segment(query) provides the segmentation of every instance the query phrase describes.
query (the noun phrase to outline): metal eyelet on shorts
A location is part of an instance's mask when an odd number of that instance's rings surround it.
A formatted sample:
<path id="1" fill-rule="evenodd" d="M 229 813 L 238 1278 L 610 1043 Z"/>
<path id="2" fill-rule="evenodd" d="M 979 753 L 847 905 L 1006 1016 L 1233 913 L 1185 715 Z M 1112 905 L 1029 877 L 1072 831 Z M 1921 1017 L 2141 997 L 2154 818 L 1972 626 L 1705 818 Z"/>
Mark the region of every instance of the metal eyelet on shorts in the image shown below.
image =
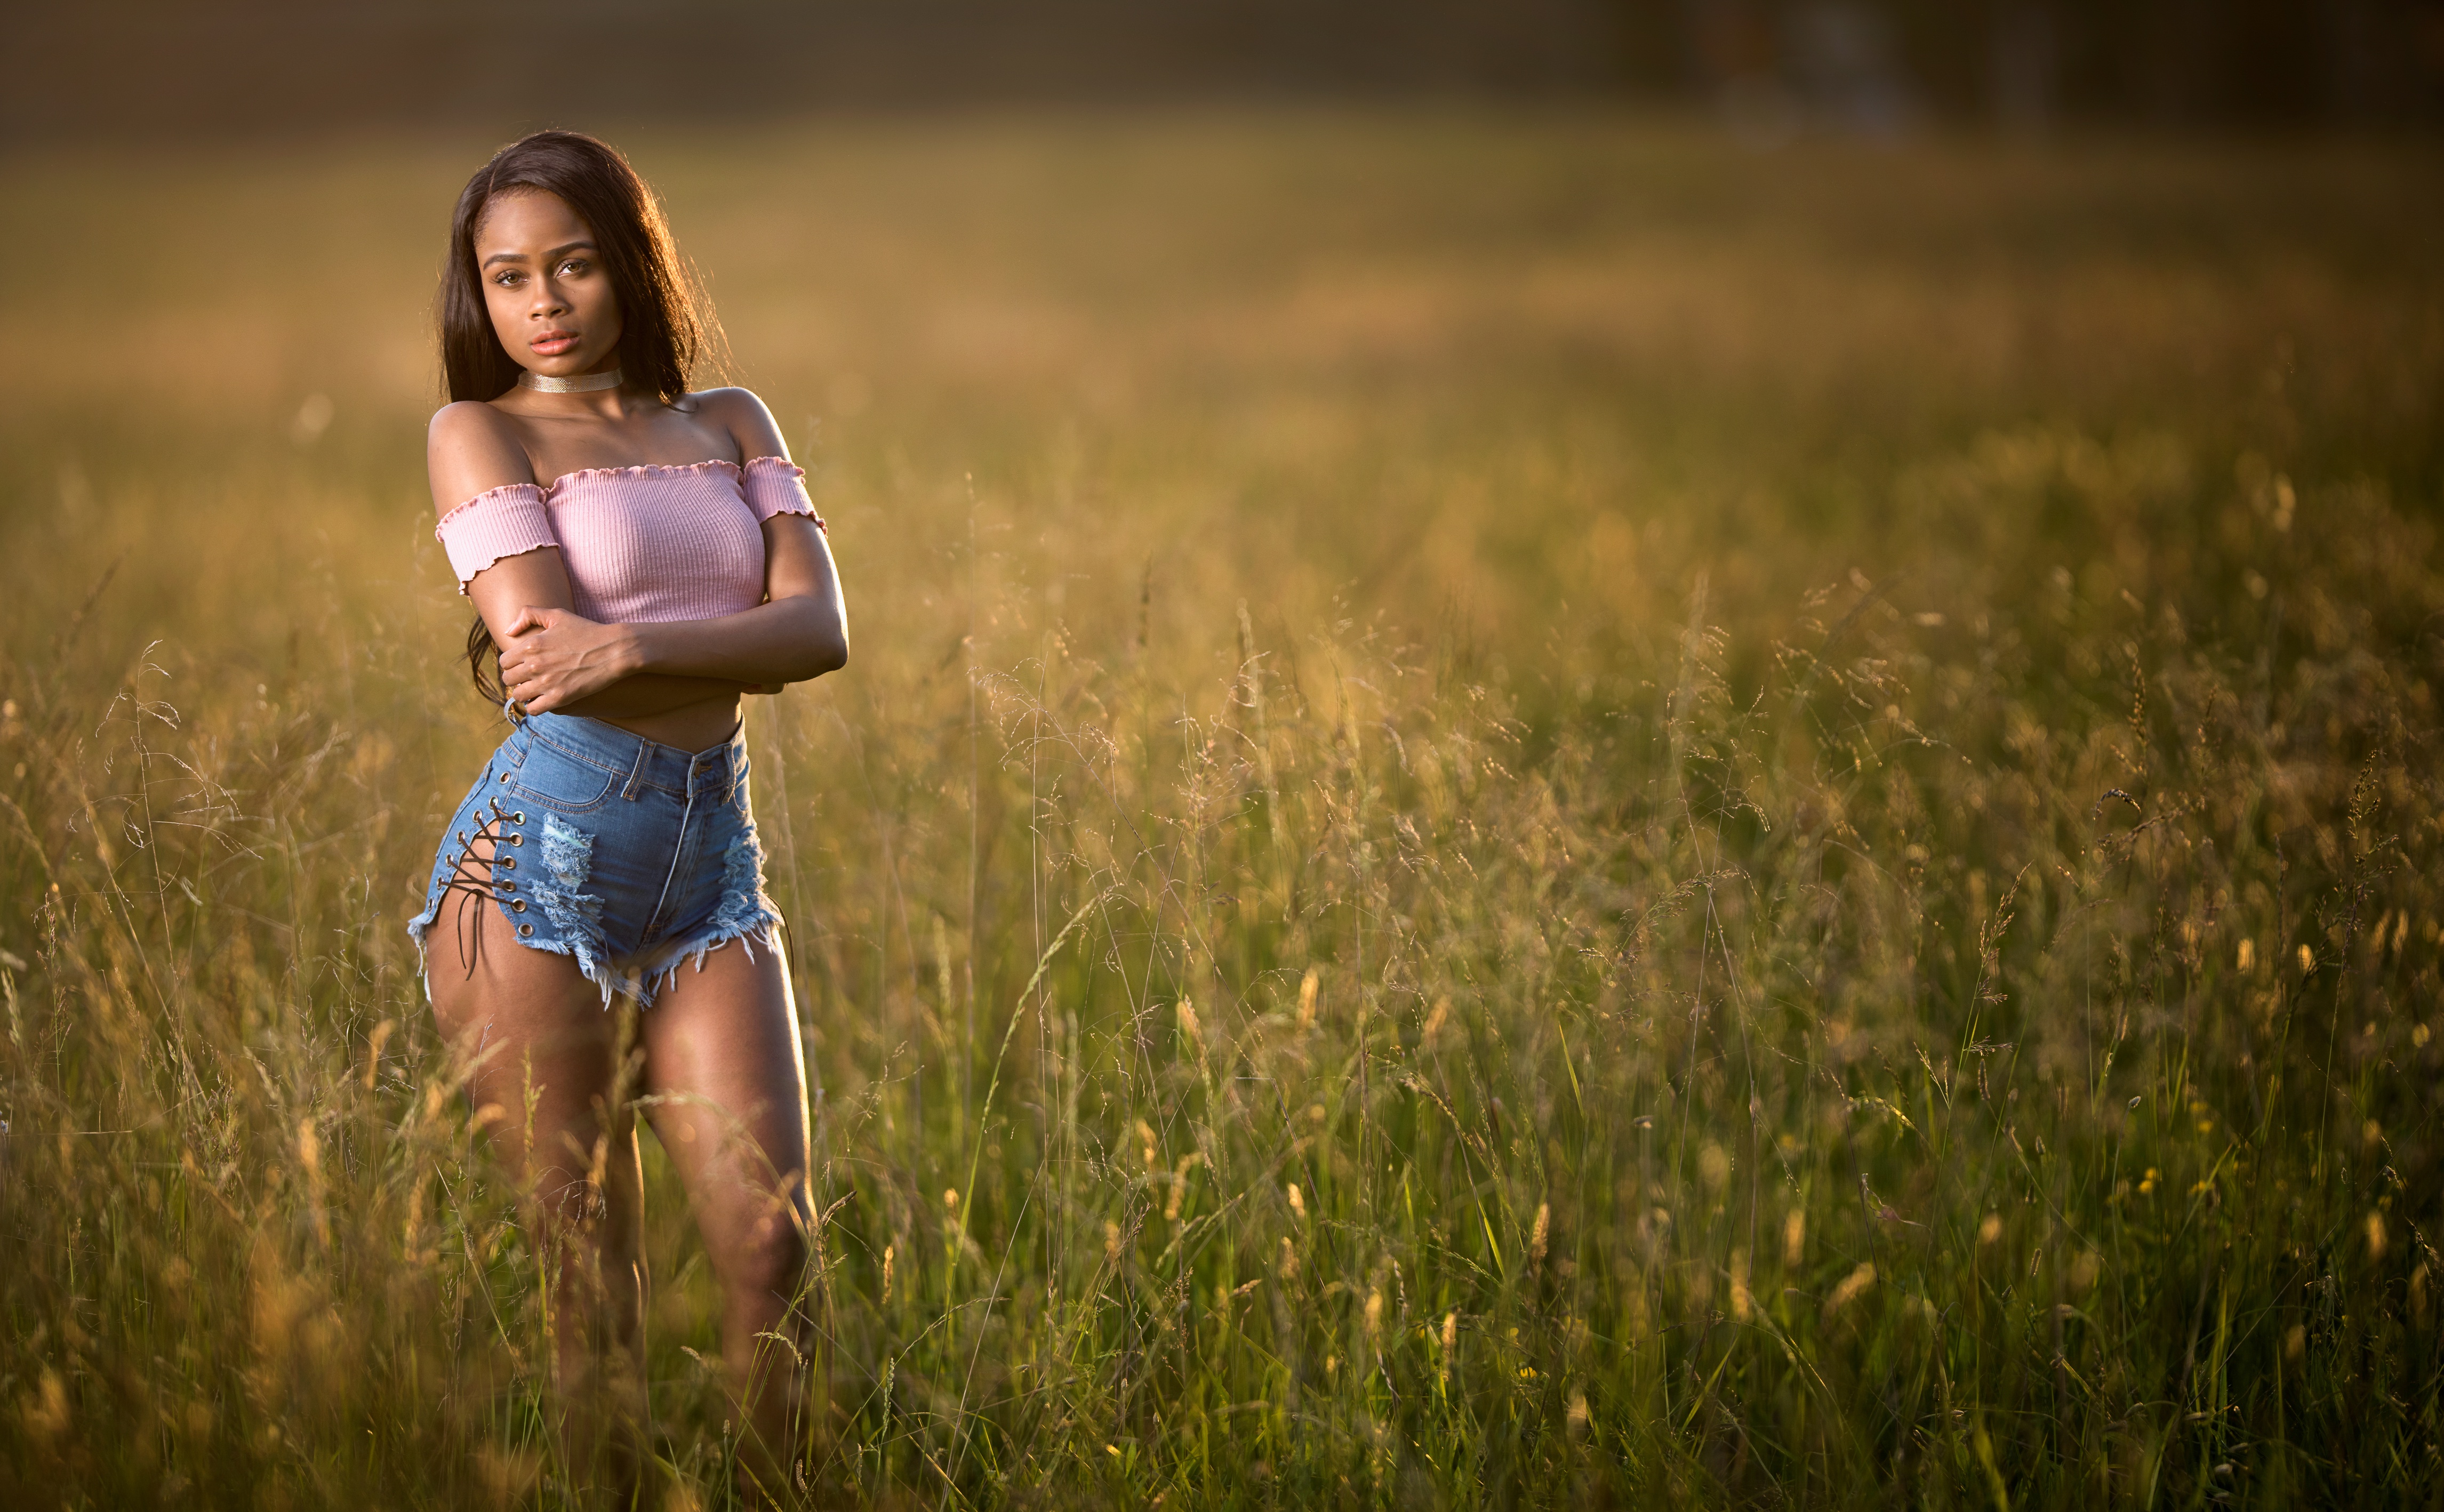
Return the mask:
<path id="1" fill-rule="evenodd" d="M 509 838 L 509 842 L 512 846 L 523 847 L 523 834 L 512 834 Z M 523 816 L 519 816 L 522 821 Z"/>
<path id="2" fill-rule="evenodd" d="M 518 931 L 521 937 L 530 937 L 533 933 L 533 925 L 521 923 L 518 927 Z"/>
<path id="3" fill-rule="evenodd" d="M 507 771 L 503 771 L 498 776 L 497 781 L 501 784 L 506 784 L 509 780 L 509 775 Z"/>
<path id="4" fill-rule="evenodd" d="M 513 912 L 524 913 L 528 906 L 526 900 L 521 898 L 510 900 L 510 906 Z M 522 927 L 525 932 L 531 932 L 531 926 Z"/>
<path id="5" fill-rule="evenodd" d="M 523 825 L 527 821 L 527 815 L 522 811 L 516 811 L 510 815 L 511 822 Z"/>
<path id="6" fill-rule="evenodd" d="M 456 832 L 455 839 L 464 846 L 468 841 L 468 837 L 465 831 Z"/>
<path id="7" fill-rule="evenodd" d="M 514 857 L 501 857 L 496 860 L 494 864 L 503 870 L 515 870 L 517 862 Z"/>

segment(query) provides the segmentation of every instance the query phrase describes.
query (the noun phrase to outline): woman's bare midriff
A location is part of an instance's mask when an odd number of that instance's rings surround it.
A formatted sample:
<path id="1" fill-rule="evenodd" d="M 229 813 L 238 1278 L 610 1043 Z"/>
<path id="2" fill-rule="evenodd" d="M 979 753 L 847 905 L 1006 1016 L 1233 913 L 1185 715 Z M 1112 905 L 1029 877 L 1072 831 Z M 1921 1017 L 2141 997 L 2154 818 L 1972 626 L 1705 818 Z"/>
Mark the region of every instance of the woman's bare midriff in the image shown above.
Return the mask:
<path id="1" fill-rule="evenodd" d="M 724 744 L 740 724 L 740 703 L 737 695 L 711 699 L 651 715 L 610 715 L 595 713 L 587 707 L 593 700 L 583 700 L 558 712 L 597 719 L 642 738 L 693 754 Z"/>

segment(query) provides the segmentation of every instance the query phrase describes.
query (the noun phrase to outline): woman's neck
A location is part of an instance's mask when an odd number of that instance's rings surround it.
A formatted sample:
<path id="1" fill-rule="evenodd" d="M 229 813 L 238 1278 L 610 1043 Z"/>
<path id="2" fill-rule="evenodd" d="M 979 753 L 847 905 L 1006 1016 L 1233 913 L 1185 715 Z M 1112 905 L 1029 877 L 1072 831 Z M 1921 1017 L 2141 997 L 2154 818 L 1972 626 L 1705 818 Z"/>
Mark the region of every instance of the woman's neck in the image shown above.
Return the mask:
<path id="1" fill-rule="evenodd" d="M 502 397 L 512 401 L 515 413 L 539 418 L 593 419 L 616 424 L 628 421 L 663 407 L 657 396 L 624 385 L 618 388 L 587 393 L 553 394 L 520 388 Z"/>

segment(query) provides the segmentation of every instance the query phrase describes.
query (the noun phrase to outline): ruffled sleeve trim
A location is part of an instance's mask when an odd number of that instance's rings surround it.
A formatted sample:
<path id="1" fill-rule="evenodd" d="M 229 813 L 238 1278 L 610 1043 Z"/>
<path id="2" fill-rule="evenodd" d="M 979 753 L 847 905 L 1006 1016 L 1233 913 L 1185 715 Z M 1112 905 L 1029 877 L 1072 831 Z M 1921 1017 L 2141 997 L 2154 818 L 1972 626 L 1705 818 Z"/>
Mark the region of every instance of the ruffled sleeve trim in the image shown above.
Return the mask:
<path id="1" fill-rule="evenodd" d="M 546 491 L 541 486 L 528 483 L 507 485 L 484 491 L 448 511 L 435 526 L 435 536 L 445 548 L 463 597 L 473 577 L 502 559 L 559 544 L 546 504 Z"/>
<path id="2" fill-rule="evenodd" d="M 827 533 L 827 526 L 817 513 L 804 483 L 804 470 L 774 454 L 752 458 L 743 468 L 742 495 L 760 523 L 784 513 L 804 515 Z"/>

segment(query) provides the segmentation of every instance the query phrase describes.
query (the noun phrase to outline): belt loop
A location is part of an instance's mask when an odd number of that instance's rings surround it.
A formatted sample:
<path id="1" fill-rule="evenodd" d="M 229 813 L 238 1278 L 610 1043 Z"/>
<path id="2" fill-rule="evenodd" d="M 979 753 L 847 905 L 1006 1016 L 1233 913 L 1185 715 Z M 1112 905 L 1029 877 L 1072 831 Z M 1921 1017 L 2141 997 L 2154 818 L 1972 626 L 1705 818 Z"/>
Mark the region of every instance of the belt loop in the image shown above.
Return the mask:
<path id="1" fill-rule="evenodd" d="M 636 801 L 644 779 L 644 775 L 652 747 L 651 744 L 640 739 L 638 744 L 638 753 L 627 782 L 621 792 L 622 800 Z"/>

